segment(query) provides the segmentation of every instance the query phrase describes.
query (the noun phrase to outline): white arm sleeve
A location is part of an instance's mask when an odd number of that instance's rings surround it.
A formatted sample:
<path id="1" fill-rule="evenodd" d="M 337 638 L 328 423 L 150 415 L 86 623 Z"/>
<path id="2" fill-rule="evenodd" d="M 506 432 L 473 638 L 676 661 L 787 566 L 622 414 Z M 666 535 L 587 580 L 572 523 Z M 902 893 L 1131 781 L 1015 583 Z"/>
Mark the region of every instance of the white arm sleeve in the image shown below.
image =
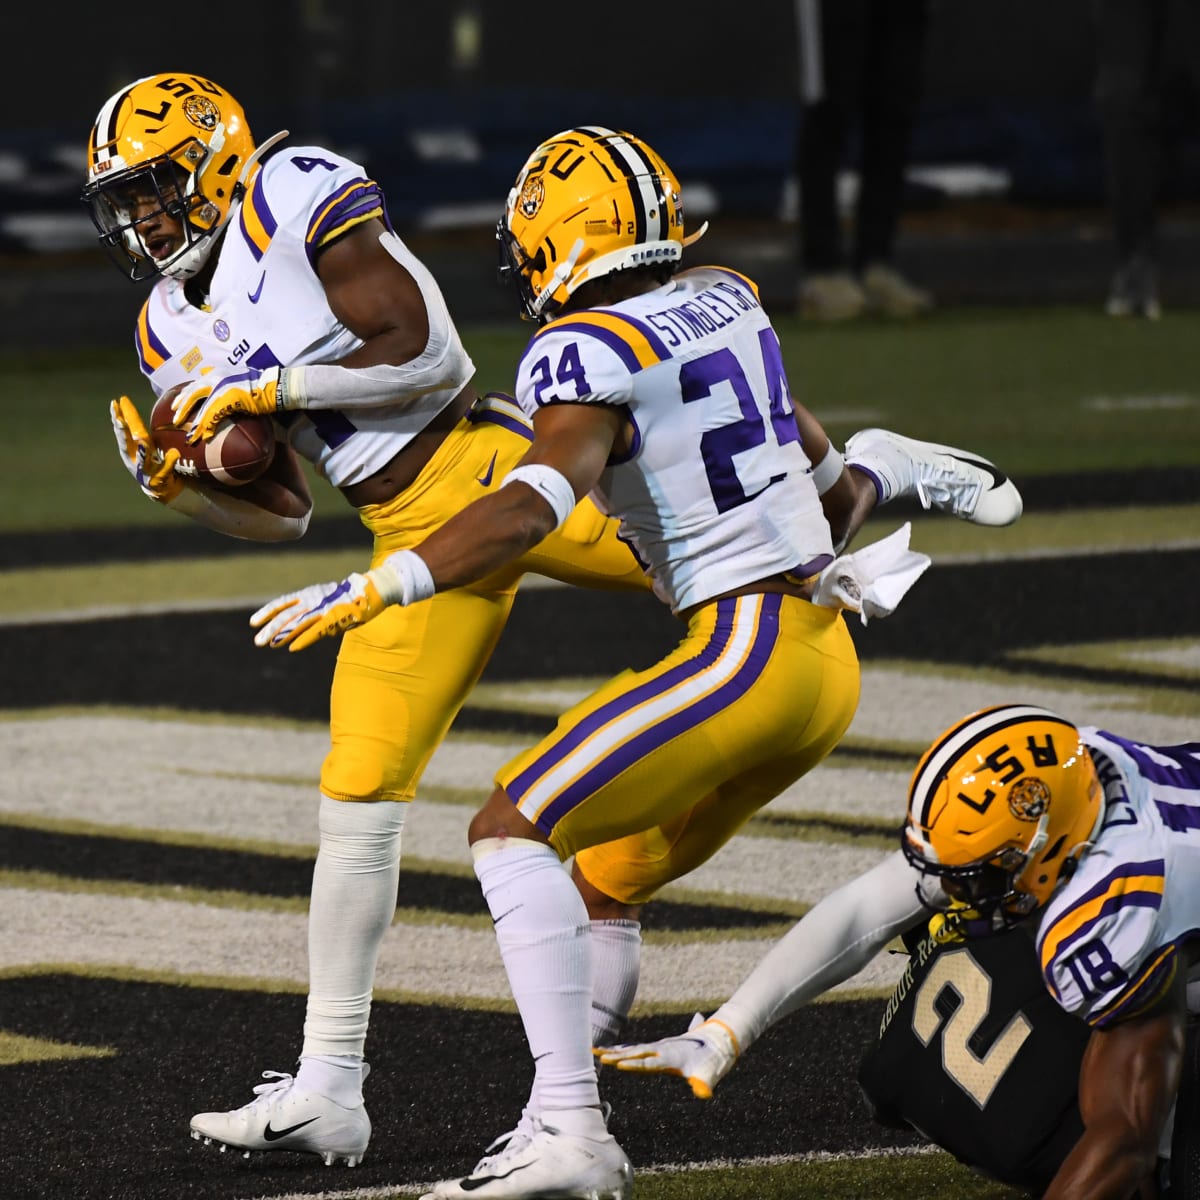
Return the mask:
<path id="1" fill-rule="evenodd" d="M 475 367 L 460 339 L 441 292 L 431 273 L 393 233 L 380 235 L 380 243 L 416 282 L 425 303 L 430 336 L 422 353 L 405 363 L 349 368 L 331 364 L 290 367 L 281 372 L 282 407 L 288 409 L 341 409 L 412 405 L 435 393 L 448 393 L 428 405 L 434 413 L 451 400 L 474 375 Z"/>
<path id="2" fill-rule="evenodd" d="M 278 542 L 296 540 L 306 532 L 311 511 L 300 517 L 281 516 L 237 496 L 215 491 L 196 484 L 189 484 L 167 507 L 214 531 L 231 536 L 261 542 Z"/>
<path id="3" fill-rule="evenodd" d="M 898 850 L 875 867 L 826 896 L 775 944 L 733 994 L 711 1017 L 731 1027 L 742 1053 L 770 1025 L 862 969 L 889 941 L 926 913 L 915 892 L 919 875 Z"/>

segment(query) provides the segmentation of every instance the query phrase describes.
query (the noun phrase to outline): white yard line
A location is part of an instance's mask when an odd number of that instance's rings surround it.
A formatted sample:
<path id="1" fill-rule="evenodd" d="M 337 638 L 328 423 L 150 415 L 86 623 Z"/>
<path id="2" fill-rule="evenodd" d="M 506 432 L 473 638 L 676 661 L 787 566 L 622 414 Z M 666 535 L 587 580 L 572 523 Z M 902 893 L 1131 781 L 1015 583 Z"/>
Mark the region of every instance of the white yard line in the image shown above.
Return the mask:
<path id="1" fill-rule="evenodd" d="M 188 901 L 18 887 L 0 887 L 0 926 L 7 934 L 0 942 L 0 970 L 28 969 L 65 964 L 113 973 L 143 972 L 185 980 L 199 978 L 246 982 L 269 981 L 300 991 L 307 985 L 306 914 L 221 908 Z M 451 1002 L 507 1002 L 511 993 L 492 930 L 397 923 L 385 938 L 374 982 L 376 992 L 407 993 Z M 641 1003 L 679 1005 L 716 1002 L 732 993 L 769 947 L 763 940 L 727 938 L 705 942 L 702 954 L 691 944 L 645 945 L 638 996 Z M 843 988 L 888 988 L 898 980 L 902 968 L 896 956 L 882 955 Z"/>

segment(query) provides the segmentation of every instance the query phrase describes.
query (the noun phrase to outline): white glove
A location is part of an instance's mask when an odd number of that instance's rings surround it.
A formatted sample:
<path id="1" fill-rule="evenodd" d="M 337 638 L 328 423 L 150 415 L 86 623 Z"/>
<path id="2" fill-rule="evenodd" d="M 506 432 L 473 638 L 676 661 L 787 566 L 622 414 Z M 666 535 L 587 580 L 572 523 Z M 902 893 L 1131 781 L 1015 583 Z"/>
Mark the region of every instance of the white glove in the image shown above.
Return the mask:
<path id="1" fill-rule="evenodd" d="M 616 1066 L 619 1070 L 648 1073 L 664 1073 L 683 1077 L 689 1084 L 698 1099 L 710 1099 L 717 1083 L 731 1070 L 739 1054 L 736 1037 L 724 1022 L 713 1019 L 705 1020 L 702 1014 L 696 1013 L 686 1034 L 643 1044 L 626 1044 L 595 1048 L 593 1052 L 603 1065 Z"/>
<path id="2" fill-rule="evenodd" d="M 839 556 L 819 575 L 812 599 L 813 604 L 859 612 L 863 625 L 867 624 L 870 617 L 884 618 L 893 611 L 910 588 L 931 564 L 930 556 L 908 550 L 912 524 L 907 522 L 893 533 L 850 554 Z"/>
<path id="3" fill-rule="evenodd" d="M 286 645 L 292 652 L 304 649 L 324 637 L 331 636 L 374 619 L 391 604 L 406 605 L 433 596 L 435 589 L 434 581 L 425 562 L 412 550 L 399 550 L 390 555 L 377 567 L 363 574 L 355 572 L 343 580 L 313 585 L 276 597 L 251 614 L 250 625 L 258 630 L 253 641 L 260 647 L 280 648 Z"/>

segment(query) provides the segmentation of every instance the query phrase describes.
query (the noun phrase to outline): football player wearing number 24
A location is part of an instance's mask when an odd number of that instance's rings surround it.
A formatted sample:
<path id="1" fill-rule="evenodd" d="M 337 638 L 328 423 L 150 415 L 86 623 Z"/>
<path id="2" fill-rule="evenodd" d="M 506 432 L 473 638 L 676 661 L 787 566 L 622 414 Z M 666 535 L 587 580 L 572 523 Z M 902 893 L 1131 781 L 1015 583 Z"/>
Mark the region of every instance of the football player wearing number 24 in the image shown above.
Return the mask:
<path id="1" fill-rule="evenodd" d="M 121 89 L 102 105 L 90 137 L 85 198 L 106 250 L 133 280 L 156 280 L 136 322 L 139 363 L 156 397 L 173 394 L 177 419 L 202 438 L 230 413 L 254 412 L 272 418 L 280 441 L 266 477 L 232 490 L 183 479 L 156 450 L 135 405 L 125 396 L 112 406 L 122 462 L 150 498 L 221 533 L 267 541 L 302 536 L 312 507 L 297 455 L 344 494 L 373 536 L 377 565 L 453 515 L 474 495 L 496 493 L 534 438 L 529 418 L 509 396 L 476 391 L 473 367 L 433 277 L 390 228 L 382 192 L 360 166 L 322 146 L 278 146 L 281 134 L 256 147 L 241 107 L 226 90 L 202 74 L 153 75 Z M 617 524 L 584 499 L 559 528 L 480 584 L 443 591 L 415 611 L 396 606 L 342 640 L 331 688 L 331 748 L 321 770 L 318 851 L 309 910 L 309 995 L 297 1076 L 270 1072 L 248 1106 L 194 1117 L 192 1136 L 246 1150 L 300 1150 L 354 1166 L 371 1137 L 361 1091 L 375 962 L 394 910 L 405 805 L 498 639 L 523 574 L 531 572 L 579 585 L 642 592 L 651 582 L 619 536 Z M 1002 524 L 1020 511 L 1015 489 L 967 462 L 885 433 L 860 447 L 826 493 L 847 538 L 872 504 L 905 495 L 979 524 Z M 637 936 L 632 922 L 612 920 L 596 905 L 595 935 L 614 946 L 614 976 L 636 971 Z M 805 430 L 805 449 L 830 472 L 841 460 L 817 426 Z M 617 1012 L 623 1002 L 599 998 L 597 1013 Z"/>
<path id="2" fill-rule="evenodd" d="M 600 1061 L 623 1070 L 681 1076 L 705 1099 L 764 1029 L 852 974 L 923 913 L 937 942 L 966 946 L 997 932 L 1029 929 L 1046 989 L 1061 1008 L 1092 1027 L 1079 1066 L 1078 1104 L 1084 1132 L 1065 1151 L 1043 1194 L 1046 1200 L 1147 1200 L 1158 1195 L 1154 1177 L 1180 1080 L 1188 1004 L 1186 982 L 1198 956 L 1195 932 L 1200 925 L 1200 843 L 1195 839 L 1200 802 L 1200 742 L 1160 747 L 1069 720 L 1037 705 L 1009 704 L 969 714 L 940 736 L 920 760 L 912 777 L 900 849 L 872 870 L 827 896 L 771 950 L 726 1003 L 678 1037 L 599 1049 Z M 989 1093 L 1011 1065 L 1029 1075 L 1021 1061 L 1023 1033 L 1015 1020 L 991 1048 L 964 1049 L 957 1061 L 973 1065 L 970 1080 L 957 1080 L 968 1119 L 983 1106 L 977 1088 L 986 1076 Z M 949 1061 L 940 1042 L 927 1035 L 928 1052 Z M 971 1156 L 960 1126 L 955 1130 L 957 1154 Z M 1048 1129 L 1027 1131 L 1026 1143 L 1051 1137 Z"/>
<path id="3" fill-rule="evenodd" d="M 632 1166 L 606 1125 L 590 1050 L 595 940 L 584 899 L 560 863 L 574 856 L 592 898 L 604 898 L 615 919 L 633 919 L 647 898 L 712 855 L 764 804 L 828 755 L 852 720 L 860 689 L 857 657 L 840 609 L 885 617 L 930 563 L 908 548 L 908 527 L 854 554 L 838 557 L 826 510 L 847 472 L 839 456 L 823 456 L 814 472 L 804 450 L 823 436 L 813 418 L 794 414 L 775 332 L 751 280 L 723 266 L 677 270 L 686 239 L 678 181 L 660 155 L 633 134 L 585 126 L 554 136 L 534 151 L 517 178 L 498 229 L 504 274 L 515 286 L 527 316 L 541 323 L 518 367 L 517 399 L 533 422 L 534 442 L 497 491 L 475 501 L 413 547 L 394 553 L 366 573 L 278 598 L 252 616 L 260 645 L 304 644 L 486 578 L 560 527 L 585 495 L 616 517 L 660 598 L 684 625 L 680 644 L 653 667 L 623 672 L 564 714 L 551 734 L 498 771 L 493 792 L 469 824 L 468 841 L 535 1066 L 532 1095 L 516 1128 L 493 1145 L 468 1176 L 438 1183 L 432 1198 L 600 1197 L 623 1200 L 632 1190 Z"/>

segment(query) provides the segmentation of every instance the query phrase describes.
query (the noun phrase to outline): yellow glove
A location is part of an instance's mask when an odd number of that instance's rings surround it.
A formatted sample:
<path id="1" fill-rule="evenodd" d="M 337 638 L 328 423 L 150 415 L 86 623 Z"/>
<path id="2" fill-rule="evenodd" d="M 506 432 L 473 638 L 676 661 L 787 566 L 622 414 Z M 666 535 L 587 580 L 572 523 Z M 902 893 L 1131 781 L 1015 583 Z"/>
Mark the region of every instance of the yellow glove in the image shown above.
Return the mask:
<path id="1" fill-rule="evenodd" d="M 286 408 L 286 389 L 282 383 L 282 368 L 273 367 L 261 372 L 252 368 L 238 374 L 221 378 L 213 382 L 203 381 L 186 386 L 176 395 L 172 403 L 172 420 L 177 427 L 189 427 L 188 442 L 207 441 L 212 437 L 218 425 L 227 418 L 238 413 L 275 416 Z"/>
<path id="2" fill-rule="evenodd" d="M 400 550 L 390 555 L 366 574 L 353 573 L 342 581 L 314 585 L 274 598 L 251 615 L 249 625 L 258 630 L 253 641 L 260 647 L 280 648 L 286 646 L 292 651 L 304 649 L 319 640 L 372 620 L 391 604 L 406 605 L 433 596 L 435 585 L 427 565 L 413 550 Z"/>
<path id="3" fill-rule="evenodd" d="M 163 452 L 154 444 L 136 407 L 128 397 L 124 396 L 111 402 L 110 415 L 118 448 L 123 464 L 147 496 L 161 503 L 170 505 L 184 488 L 184 480 L 174 471 L 181 454 L 176 448 Z"/>
<path id="4" fill-rule="evenodd" d="M 253 641 L 260 647 L 280 648 L 287 646 L 292 652 L 304 649 L 321 639 L 374 619 L 387 605 L 368 575 L 353 573 L 342 581 L 314 585 L 277 597 L 261 607 L 250 618 L 250 625 L 258 630 Z"/>
<path id="5" fill-rule="evenodd" d="M 928 922 L 929 935 L 938 945 L 949 945 L 965 942 L 970 937 L 990 928 L 991 923 L 985 920 L 978 911 L 959 901 L 952 901 L 944 912 L 935 913 Z"/>

